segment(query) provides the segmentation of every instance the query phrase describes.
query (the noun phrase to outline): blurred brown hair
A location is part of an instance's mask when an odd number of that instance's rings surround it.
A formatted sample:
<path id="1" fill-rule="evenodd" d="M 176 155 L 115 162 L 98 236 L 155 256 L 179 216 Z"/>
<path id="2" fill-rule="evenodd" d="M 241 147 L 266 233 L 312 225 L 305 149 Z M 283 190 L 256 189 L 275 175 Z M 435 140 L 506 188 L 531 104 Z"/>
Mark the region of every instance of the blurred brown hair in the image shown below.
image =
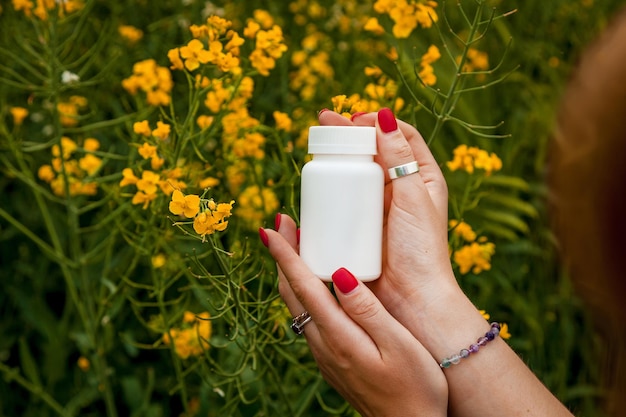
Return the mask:
<path id="1" fill-rule="evenodd" d="M 562 248 L 563 259 L 569 270 L 579 294 L 591 307 L 601 332 L 605 335 L 607 352 L 605 366 L 609 393 L 607 411 L 612 414 L 623 413 L 626 408 L 626 161 L 626 8 L 618 13 L 604 32 L 585 50 L 567 86 L 559 110 L 549 168 L 549 178 L 554 228 Z"/>

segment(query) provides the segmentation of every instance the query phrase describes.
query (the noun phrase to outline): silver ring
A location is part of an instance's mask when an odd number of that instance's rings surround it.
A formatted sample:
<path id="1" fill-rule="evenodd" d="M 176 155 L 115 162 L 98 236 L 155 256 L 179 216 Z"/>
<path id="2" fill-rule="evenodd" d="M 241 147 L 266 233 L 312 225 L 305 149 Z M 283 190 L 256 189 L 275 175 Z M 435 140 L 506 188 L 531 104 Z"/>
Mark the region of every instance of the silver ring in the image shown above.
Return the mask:
<path id="1" fill-rule="evenodd" d="M 312 318 L 309 313 L 306 311 L 294 317 L 293 316 L 291 328 L 297 335 L 302 335 L 304 331 L 304 326 L 309 322 L 313 319 Z"/>
<path id="2" fill-rule="evenodd" d="M 399 178 L 419 172 L 419 166 L 416 160 L 411 162 L 394 167 L 388 169 L 389 176 L 391 180 Z"/>

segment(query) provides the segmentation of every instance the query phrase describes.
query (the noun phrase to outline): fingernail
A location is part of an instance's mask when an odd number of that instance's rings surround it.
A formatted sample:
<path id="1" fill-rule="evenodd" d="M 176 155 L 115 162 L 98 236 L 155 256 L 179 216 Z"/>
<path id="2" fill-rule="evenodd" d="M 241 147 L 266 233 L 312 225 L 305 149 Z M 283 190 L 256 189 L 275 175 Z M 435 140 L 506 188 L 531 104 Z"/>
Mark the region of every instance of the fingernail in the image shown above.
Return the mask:
<path id="1" fill-rule="evenodd" d="M 330 110 L 328 108 L 324 108 L 320 110 L 317 114 L 318 118 L 323 112 Z"/>
<path id="2" fill-rule="evenodd" d="M 300 241 L 300 229 L 299 227 L 296 231 L 297 242 L 299 245 Z"/>
<path id="3" fill-rule="evenodd" d="M 354 119 L 362 115 L 366 114 L 366 112 L 357 112 L 353 114 L 350 119 L 352 121 L 356 120 Z"/>
<path id="4" fill-rule="evenodd" d="M 269 241 L 268 236 L 264 229 L 263 228 L 259 228 L 259 234 L 261 242 L 263 243 L 265 247 L 269 247 Z"/>
<path id="5" fill-rule="evenodd" d="M 384 108 L 378 111 L 378 119 L 379 125 L 381 129 L 384 133 L 389 133 L 394 131 L 398 129 L 397 122 L 395 117 L 392 111 L 388 108 Z"/>
<path id="6" fill-rule="evenodd" d="M 358 281 L 348 270 L 344 268 L 340 268 L 332 274 L 332 280 L 335 285 L 342 293 L 347 294 L 354 290 L 358 286 Z"/>
<path id="7" fill-rule="evenodd" d="M 281 217 L 282 219 L 281 213 L 277 213 L 275 217 L 274 228 L 277 232 L 279 230 L 281 222 Z"/>

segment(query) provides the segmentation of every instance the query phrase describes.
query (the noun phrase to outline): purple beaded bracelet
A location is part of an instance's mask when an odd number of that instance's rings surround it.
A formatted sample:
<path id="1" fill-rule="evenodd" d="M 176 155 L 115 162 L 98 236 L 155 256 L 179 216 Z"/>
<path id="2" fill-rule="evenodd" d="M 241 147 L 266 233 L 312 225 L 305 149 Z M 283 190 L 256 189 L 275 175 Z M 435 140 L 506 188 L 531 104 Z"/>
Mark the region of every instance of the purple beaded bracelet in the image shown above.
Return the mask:
<path id="1" fill-rule="evenodd" d="M 477 343 L 470 345 L 468 349 L 463 349 L 457 354 L 451 356 L 447 358 L 443 359 L 439 365 L 442 369 L 449 368 L 451 365 L 460 363 L 461 359 L 469 358 L 470 354 L 477 353 L 481 347 L 485 346 L 489 342 L 495 339 L 495 337 L 499 335 L 500 331 L 500 324 L 494 321 L 491 325 L 491 329 L 483 336 L 477 339 Z"/>

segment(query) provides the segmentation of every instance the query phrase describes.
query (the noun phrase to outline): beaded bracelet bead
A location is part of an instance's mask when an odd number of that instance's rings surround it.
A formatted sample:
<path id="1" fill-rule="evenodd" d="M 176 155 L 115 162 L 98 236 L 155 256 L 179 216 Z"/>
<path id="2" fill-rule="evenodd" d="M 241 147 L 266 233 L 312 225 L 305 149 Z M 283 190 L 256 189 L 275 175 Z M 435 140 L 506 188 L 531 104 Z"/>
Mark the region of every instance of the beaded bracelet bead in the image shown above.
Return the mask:
<path id="1" fill-rule="evenodd" d="M 470 355 L 478 352 L 480 348 L 484 346 L 489 342 L 495 339 L 495 337 L 499 335 L 500 331 L 500 324 L 496 322 L 493 322 L 489 331 L 485 333 L 485 335 L 477 339 L 476 343 L 472 344 L 466 349 L 462 349 L 459 353 L 443 359 L 439 365 L 442 369 L 449 368 L 451 365 L 460 363 L 461 359 L 468 358 Z"/>

